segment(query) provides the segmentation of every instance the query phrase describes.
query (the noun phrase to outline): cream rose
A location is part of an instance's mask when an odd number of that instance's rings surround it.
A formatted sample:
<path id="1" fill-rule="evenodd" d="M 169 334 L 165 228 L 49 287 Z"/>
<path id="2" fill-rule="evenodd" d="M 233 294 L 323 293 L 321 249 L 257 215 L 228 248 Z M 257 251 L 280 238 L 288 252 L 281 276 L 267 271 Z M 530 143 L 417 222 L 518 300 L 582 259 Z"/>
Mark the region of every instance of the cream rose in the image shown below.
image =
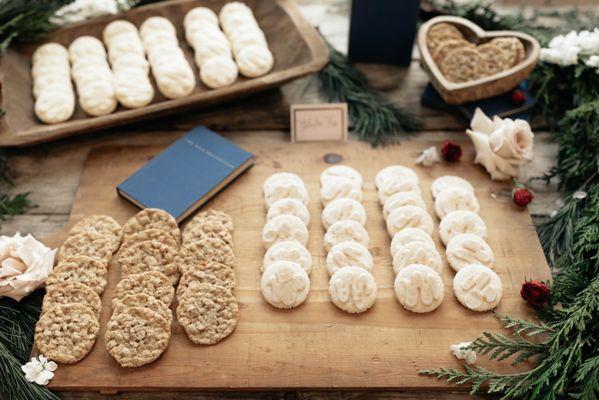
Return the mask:
<path id="1" fill-rule="evenodd" d="M 502 119 L 496 116 L 491 120 L 477 107 L 470 125 L 471 129 L 466 130 L 474 145 L 476 153 L 475 162 L 483 165 L 494 180 L 505 180 L 517 176 L 519 172 L 519 167 L 531 161 L 533 157 L 533 151 L 534 135 L 528 122 L 519 119 L 513 120 L 508 118 Z"/>
<path id="2" fill-rule="evenodd" d="M 52 271 L 56 252 L 43 244 L 30 235 L 22 236 L 17 232 L 13 237 L 3 236 L 0 237 L 0 297 L 7 296 L 19 301 L 44 283 L 47 278 Z"/>

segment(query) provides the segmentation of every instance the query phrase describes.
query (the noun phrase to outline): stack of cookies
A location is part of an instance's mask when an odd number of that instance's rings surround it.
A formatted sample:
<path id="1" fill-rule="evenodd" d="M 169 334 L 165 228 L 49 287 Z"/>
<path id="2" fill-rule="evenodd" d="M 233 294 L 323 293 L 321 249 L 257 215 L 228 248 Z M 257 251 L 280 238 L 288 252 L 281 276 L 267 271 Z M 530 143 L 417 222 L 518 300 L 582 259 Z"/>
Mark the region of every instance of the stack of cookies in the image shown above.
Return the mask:
<path id="1" fill-rule="evenodd" d="M 40 352 L 55 361 L 63 363 L 73 363 L 82 359 L 91 351 L 99 331 L 99 321 L 102 309 L 100 297 L 107 282 L 106 278 L 110 259 L 120 245 L 122 233 L 121 227 L 111 216 L 93 215 L 80 220 L 72 229 L 59 251 L 58 263 L 46 281 L 46 294 L 43 301 L 42 314 L 36 326 L 35 343 Z"/>
<path id="2" fill-rule="evenodd" d="M 180 254 L 180 269 L 183 274 L 176 293 L 178 301 L 177 318 L 189 338 L 193 343 L 205 345 L 215 344 L 230 335 L 235 329 L 238 319 L 238 304 L 234 294 L 235 284 L 235 257 L 233 249 L 233 222 L 229 214 L 216 210 L 207 210 L 199 213 L 187 224 L 183 232 L 183 241 Z"/>
<path id="3" fill-rule="evenodd" d="M 312 265 L 312 257 L 306 247 L 308 242 L 308 226 L 310 219 L 310 214 L 307 208 L 309 197 L 307 189 L 303 181 L 298 175 L 286 172 L 272 174 L 263 184 L 263 192 L 267 210 L 266 223 L 262 232 L 262 237 L 264 245 L 267 250 L 262 267 L 261 292 L 266 301 L 274 307 L 287 309 L 297 307 L 305 301 L 310 291 L 310 280 L 309 275 Z"/>
<path id="4" fill-rule="evenodd" d="M 393 268 L 396 278 L 394 283 L 395 293 L 398 300 L 403 307 L 410 311 L 418 313 L 426 313 L 434 310 L 442 303 L 444 296 L 444 287 L 440 274 L 443 266 L 441 257 L 435 247 L 435 243 L 431 237 L 434 227 L 433 221 L 421 196 L 418 177 L 412 169 L 399 165 L 393 165 L 384 168 L 378 172 L 375 178 L 379 200 L 382 206 L 388 232 L 391 237 L 390 251 L 393 259 Z"/>
<path id="5" fill-rule="evenodd" d="M 174 287 L 179 279 L 179 254 L 180 232 L 174 217 L 162 210 L 149 208 L 138 213 L 123 226 L 123 243 L 118 253 L 118 260 L 121 270 L 121 279 L 116 286 L 112 302 L 113 312 L 106 328 L 105 339 L 106 348 L 110 355 L 123 367 L 139 367 L 155 361 L 166 349 L 169 343 L 171 333 L 172 315 L 170 307 L 174 297 Z"/>
<path id="6" fill-rule="evenodd" d="M 502 294 L 502 283 L 497 274 L 492 270 L 494 263 L 494 254 L 491 248 L 485 240 L 487 233 L 487 227 L 478 214 L 480 208 L 472 185 L 465 179 L 455 176 L 443 176 L 434 180 L 431 186 L 432 194 L 435 200 L 435 212 L 441 221 L 439 227 L 440 236 L 446 247 L 446 255 L 448 263 L 457 273 L 453 281 L 454 294 L 465 307 L 475 311 L 487 311 L 493 309 L 499 304 Z"/>
<path id="7" fill-rule="evenodd" d="M 447 80 L 454 82 L 466 82 L 494 74 L 511 68 L 524 60 L 525 56 L 525 47 L 517 37 L 497 37 L 485 43 L 477 45 L 468 41 L 457 27 L 451 24 L 443 22 L 434 25 L 429 29 L 427 37 L 427 47 L 433 59 Z"/>
<path id="8" fill-rule="evenodd" d="M 369 241 L 369 235 L 365 228 L 366 218 L 366 212 L 361 203 L 363 195 L 362 191 L 363 179 L 360 173 L 348 166 L 338 165 L 327 168 L 320 174 L 321 192 L 321 201 L 324 208 L 322 215 L 323 226 L 326 230 L 324 238 L 325 250 L 328 252 L 326 262 L 330 278 L 328 291 L 331 301 L 340 309 L 349 313 L 360 313 L 366 311 L 374 305 L 378 291 L 376 281 L 371 273 L 374 264 L 373 259 L 368 249 Z"/>

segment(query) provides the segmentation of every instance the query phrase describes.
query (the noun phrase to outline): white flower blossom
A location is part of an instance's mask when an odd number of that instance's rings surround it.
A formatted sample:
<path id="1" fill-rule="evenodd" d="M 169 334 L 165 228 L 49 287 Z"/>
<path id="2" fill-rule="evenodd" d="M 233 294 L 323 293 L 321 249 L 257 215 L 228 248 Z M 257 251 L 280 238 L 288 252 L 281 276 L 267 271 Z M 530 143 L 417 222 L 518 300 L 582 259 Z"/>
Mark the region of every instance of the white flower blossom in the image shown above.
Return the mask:
<path id="1" fill-rule="evenodd" d="M 589 60 L 595 56 L 599 55 L 599 28 L 596 28 L 592 31 L 579 31 L 581 32 L 572 31 L 564 35 L 558 35 L 551 40 L 547 48 L 541 49 L 540 55 L 540 59 L 545 62 L 566 66 L 575 65 L 581 60 L 589 57 Z"/>
<path id="2" fill-rule="evenodd" d="M 41 355 L 37 357 L 32 357 L 30 361 L 21 367 L 22 371 L 25 373 L 25 377 L 28 382 L 34 382 L 39 385 L 47 385 L 54 376 L 54 372 L 57 368 L 57 364 L 53 361 L 49 361 L 45 356 Z"/>
<path id="3" fill-rule="evenodd" d="M 475 351 L 467 348 L 472 345 L 472 342 L 462 342 L 462 343 L 451 345 L 450 348 L 451 351 L 456 358 L 465 360 L 467 364 L 471 365 L 475 363 L 477 356 Z"/>
<path id="4" fill-rule="evenodd" d="M 128 0 L 76 0 L 71 3 L 57 10 L 55 14 L 50 18 L 50 22 L 59 25 L 64 25 L 79 22 L 98 17 L 117 14 L 120 11 L 129 9 L 131 6 Z"/>
<path id="5" fill-rule="evenodd" d="M 439 154 L 435 146 L 431 146 L 423 151 L 416 160 L 416 164 L 422 165 L 426 167 L 429 167 L 436 163 L 440 161 Z"/>

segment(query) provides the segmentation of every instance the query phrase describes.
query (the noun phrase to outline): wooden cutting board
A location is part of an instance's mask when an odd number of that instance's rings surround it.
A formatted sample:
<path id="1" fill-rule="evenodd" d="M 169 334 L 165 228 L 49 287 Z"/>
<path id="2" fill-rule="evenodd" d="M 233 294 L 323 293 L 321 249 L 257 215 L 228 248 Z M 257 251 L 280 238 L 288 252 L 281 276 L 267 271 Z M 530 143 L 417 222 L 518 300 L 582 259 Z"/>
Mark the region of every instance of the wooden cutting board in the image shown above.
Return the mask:
<path id="1" fill-rule="evenodd" d="M 430 168 L 414 166 L 414 159 L 421 150 L 436 143 L 410 142 L 377 150 L 359 142 L 345 143 L 255 144 L 244 146 L 256 155 L 256 165 L 226 188 L 207 205 L 229 212 L 234 218 L 237 284 L 236 295 L 240 304 L 240 319 L 236 330 L 229 338 L 214 346 L 198 346 L 191 343 L 175 321 L 170 346 L 160 359 L 150 365 L 136 369 L 121 368 L 105 351 L 103 333 L 111 312 L 110 303 L 120 273 L 115 261 L 110 267 L 109 282 L 102 298 L 101 334 L 91 354 L 78 364 L 60 366 L 50 387 L 59 391 L 80 390 L 100 391 L 238 389 L 254 390 L 312 388 L 442 389 L 447 387 L 444 382 L 418 375 L 418 369 L 460 365 L 448 350 L 451 344 L 472 340 L 483 332 L 500 330 L 501 326 L 492 313 L 476 313 L 463 308 L 452 294 L 453 270 L 445 264 L 442 275 L 446 291 L 444 303 L 435 312 L 419 315 L 404 310 L 394 296 L 389 242 L 373 180 L 377 171 L 390 164 L 413 166 L 421 179 L 421 187 L 429 212 L 433 212 L 430 184 L 434 178 L 447 174 L 461 175 L 472 183 L 481 206 L 481 215 L 489 227 L 489 242 L 497 257 L 497 271 L 504 285 L 504 296 L 497 311 L 519 317 L 528 316 L 528 308 L 518 294 L 524 279 L 550 279 L 550 273 L 528 212 L 511 204 L 508 184 L 492 182 L 483 170 L 467 161 L 451 164 L 442 163 Z M 365 179 L 363 203 L 368 213 L 367 229 L 371 238 L 370 250 L 375 258 L 374 274 L 379 290 L 377 302 L 371 310 L 361 315 L 348 315 L 329 303 L 319 196 L 319 173 L 330 165 L 323 160 L 329 153 L 341 155 L 342 162 L 357 169 Z M 289 311 L 275 310 L 263 300 L 259 288 L 259 270 L 264 252 L 261 241 L 261 230 L 266 219 L 262 195 L 262 183 L 272 173 L 284 170 L 298 173 L 305 181 L 311 196 L 309 207 L 311 214 L 309 248 L 315 263 L 311 276 L 312 289 L 306 304 Z M 80 183 L 69 225 L 86 215 L 101 213 L 110 214 L 123 223 L 137 211 L 135 207 L 117 196 L 115 186 L 158 153 L 161 147 L 99 147 L 90 153 Z M 515 370 L 508 362 L 494 363 L 480 357 L 478 364 L 507 372 Z M 57 247 L 66 235 L 66 230 L 47 241 Z M 472 148 L 465 142 L 463 160 L 473 160 Z M 435 231 L 434 237 L 441 254 L 443 248 Z"/>

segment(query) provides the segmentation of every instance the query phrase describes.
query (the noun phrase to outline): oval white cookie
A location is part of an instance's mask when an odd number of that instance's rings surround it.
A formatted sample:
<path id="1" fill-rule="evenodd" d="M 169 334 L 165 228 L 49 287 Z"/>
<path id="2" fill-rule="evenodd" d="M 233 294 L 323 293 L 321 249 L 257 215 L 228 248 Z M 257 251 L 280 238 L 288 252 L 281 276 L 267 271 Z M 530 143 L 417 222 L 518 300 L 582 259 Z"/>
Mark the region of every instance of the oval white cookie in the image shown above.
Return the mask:
<path id="1" fill-rule="evenodd" d="M 274 60 L 272 53 L 266 46 L 252 44 L 247 46 L 241 46 L 240 50 L 236 51 L 235 60 L 239 69 L 239 72 L 243 75 L 250 78 L 254 78 L 262 76 L 268 73 L 273 68 Z"/>
<path id="2" fill-rule="evenodd" d="M 440 274 L 442 270 L 443 263 L 440 255 L 433 245 L 432 247 L 431 245 L 424 242 L 415 241 L 415 242 L 408 243 L 398 248 L 393 257 L 393 267 L 395 274 L 397 274 L 406 267 L 413 264 L 418 264 L 428 266 L 436 272 Z"/>
<path id="3" fill-rule="evenodd" d="M 296 199 L 292 198 L 283 198 L 274 202 L 269 208 L 267 214 L 267 221 L 281 215 L 292 215 L 298 217 L 307 226 L 310 221 L 310 215 L 309 211 L 305 205 L 300 201 Z"/>
<path id="4" fill-rule="evenodd" d="M 305 247 L 308 240 L 308 231 L 305 224 L 297 217 L 290 215 L 281 215 L 272 219 L 265 224 L 262 233 L 262 237 L 265 248 L 269 248 L 276 243 L 284 241 L 296 241 Z"/>
<path id="5" fill-rule="evenodd" d="M 210 9 L 206 7 L 195 7 L 186 13 L 184 19 L 183 24 L 186 29 L 189 24 L 199 21 L 217 26 L 219 23 L 217 15 Z"/>
<path id="6" fill-rule="evenodd" d="M 418 193 L 414 192 L 398 192 L 393 195 L 387 199 L 384 203 L 383 208 L 383 214 L 386 219 L 390 213 L 397 208 L 408 205 L 416 206 L 426 210 L 426 205 L 421 197 Z"/>
<path id="7" fill-rule="evenodd" d="M 359 185 L 353 180 L 346 178 L 327 179 L 324 184 L 322 184 L 320 193 L 321 201 L 324 206 L 328 205 L 331 201 L 342 198 L 349 198 L 359 202 L 362 200 L 362 191 Z"/>
<path id="8" fill-rule="evenodd" d="M 453 283 L 454 294 L 461 304 L 470 309 L 476 311 L 486 311 L 495 308 L 499 303 L 501 299 L 503 290 L 501 280 L 497 274 L 492 270 L 480 264 L 471 264 L 460 269 L 456 274 Z"/>
<path id="9" fill-rule="evenodd" d="M 404 192 L 411 192 L 415 193 L 419 196 L 421 196 L 421 191 L 419 186 L 417 182 L 413 180 L 408 180 L 398 177 L 397 177 L 384 181 L 382 186 L 378 190 L 378 196 L 380 204 L 384 205 L 389 198 L 397 193 Z"/>
<path id="10" fill-rule="evenodd" d="M 344 178 L 353 181 L 360 189 L 363 184 L 363 179 L 360 173 L 353 168 L 343 165 L 336 165 L 328 168 L 323 171 L 320 176 L 320 181 L 321 185 L 325 185 L 329 180 L 337 178 Z"/>
<path id="11" fill-rule="evenodd" d="M 480 206 L 474 194 L 469 190 L 461 188 L 448 188 L 439 193 L 435 200 L 434 204 L 435 212 L 440 219 L 444 218 L 449 213 L 455 211 L 471 211 L 477 213 L 480 211 Z"/>
<path id="12" fill-rule="evenodd" d="M 345 241 L 337 244 L 332 247 L 327 256 L 326 261 L 327 271 L 331 276 L 341 268 L 350 266 L 363 268 L 368 271 L 372 271 L 374 264 L 372 256 L 366 247 L 358 243 L 350 241 Z"/>
<path id="13" fill-rule="evenodd" d="M 399 248 L 406 244 L 414 242 L 420 242 L 425 243 L 435 248 L 435 243 L 429 234 L 420 229 L 414 228 L 405 228 L 394 235 L 391 241 L 390 250 L 392 257 L 394 257 Z"/>
<path id="14" fill-rule="evenodd" d="M 238 75 L 238 68 L 234 61 L 229 56 L 215 56 L 206 60 L 201 64 L 200 77 L 203 83 L 210 88 L 215 89 L 228 86 L 234 83 Z"/>
<path id="15" fill-rule="evenodd" d="M 294 181 L 304 186 L 303 180 L 296 174 L 288 172 L 279 172 L 271 175 L 264 181 L 263 186 L 263 193 L 266 193 L 271 190 L 272 186 L 276 185 L 279 182 Z"/>
<path id="16" fill-rule="evenodd" d="M 269 266 L 264 272 L 261 279 L 261 291 L 263 296 L 268 303 L 277 308 L 293 308 L 298 306 L 306 300 L 310 290 L 310 281 L 308 275 L 300 265 L 296 263 L 287 261 L 278 261 Z"/>
<path id="17" fill-rule="evenodd" d="M 380 170 L 375 177 L 375 186 L 379 189 L 383 186 L 386 181 L 394 179 L 399 178 L 403 180 L 410 180 L 417 184 L 419 183 L 419 179 L 416 173 L 410 168 L 404 166 L 398 165 L 391 165 Z"/>
<path id="18" fill-rule="evenodd" d="M 446 246 L 452 238 L 454 236 L 459 234 L 468 233 L 474 234 L 484 239 L 487 237 L 487 228 L 485 222 L 476 213 L 469 211 L 455 211 L 446 215 L 441 221 L 439 225 L 439 233 L 442 241 Z"/>
<path id="19" fill-rule="evenodd" d="M 278 261 L 285 261 L 294 262 L 300 265 L 305 270 L 307 274 L 310 274 L 312 265 L 312 258 L 310 253 L 306 248 L 296 241 L 284 241 L 282 242 L 278 242 L 268 249 L 264 257 L 262 271 L 266 270 L 271 265 Z"/>
<path id="20" fill-rule="evenodd" d="M 329 282 L 329 295 L 332 303 L 340 309 L 349 313 L 360 313 L 365 311 L 372 307 L 375 303 L 378 291 L 376 281 L 370 272 L 360 267 L 344 267 L 335 272 Z"/>
<path id="21" fill-rule="evenodd" d="M 400 231 L 407 228 L 415 228 L 420 229 L 429 235 L 432 234 L 434 225 L 432 219 L 428 213 L 420 207 L 414 206 L 401 206 L 390 213 L 386 220 L 388 233 L 392 237 Z"/>
<path id="22" fill-rule="evenodd" d="M 290 179 L 282 180 L 273 181 L 270 185 L 264 185 L 264 195 L 267 208 L 269 208 L 278 200 L 285 198 L 293 198 L 300 201 L 305 205 L 307 205 L 309 200 L 309 194 L 303 182 Z"/>
<path id="23" fill-rule="evenodd" d="M 435 179 L 431 185 L 431 191 L 434 198 L 436 198 L 440 193 L 446 189 L 450 188 L 459 187 L 471 191 L 474 195 L 474 189 L 472 185 L 466 180 L 457 176 L 446 175 Z"/>
<path id="24" fill-rule="evenodd" d="M 327 204 L 322 213 L 322 223 L 324 228 L 327 229 L 336 222 L 343 220 L 352 220 L 357 222 L 364 226 L 365 225 L 367 216 L 364 207 L 358 202 L 349 198 L 339 198 L 341 199 L 336 199 Z"/>
<path id="25" fill-rule="evenodd" d="M 403 307 L 410 311 L 418 313 L 424 313 L 433 311 L 442 303 L 444 296 L 444 286 L 441 277 L 431 268 L 423 265 L 413 264 L 402 269 L 398 274 L 395 280 L 394 285 L 395 294 L 398 300 Z"/>
<path id="26" fill-rule="evenodd" d="M 368 233 L 362 225 L 355 221 L 349 220 L 342 220 L 331 225 L 325 234 L 324 239 L 325 248 L 328 253 L 334 245 L 342 242 L 349 241 L 357 242 L 367 248 L 369 245 L 369 237 Z"/>
<path id="27" fill-rule="evenodd" d="M 486 241 L 479 236 L 467 233 L 453 236 L 449 242 L 446 249 L 446 256 L 449 264 L 456 272 L 468 265 L 473 264 L 480 264 L 492 269 L 494 262 L 494 253 Z"/>

